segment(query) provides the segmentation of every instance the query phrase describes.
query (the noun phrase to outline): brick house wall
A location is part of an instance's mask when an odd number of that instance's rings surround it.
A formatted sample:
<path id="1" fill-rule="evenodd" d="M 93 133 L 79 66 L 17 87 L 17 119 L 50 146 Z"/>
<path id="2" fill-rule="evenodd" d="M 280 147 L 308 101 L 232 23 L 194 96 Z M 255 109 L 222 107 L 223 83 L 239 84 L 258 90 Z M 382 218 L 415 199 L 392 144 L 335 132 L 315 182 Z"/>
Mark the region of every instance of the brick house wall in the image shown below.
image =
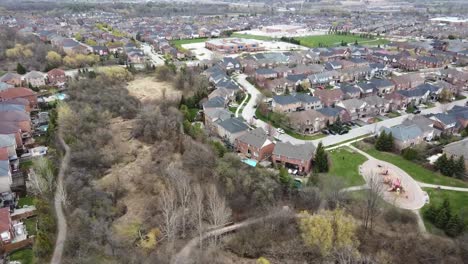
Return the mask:
<path id="1" fill-rule="evenodd" d="M 287 163 L 289 163 L 298 166 L 300 172 L 304 172 L 307 173 L 311 171 L 312 165 L 312 160 L 304 160 L 292 159 L 285 156 L 274 155 L 273 153 L 272 158 L 272 160 L 274 163 L 278 163 L 284 165 Z"/>
<path id="2" fill-rule="evenodd" d="M 248 144 L 237 139 L 236 138 L 235 146 L 236 144 L 236 149 L 237 151 L 246 155 L 250 154 L 252 159 L 254 159 L 258 161 L 261 161 L 268 158 L 272 155 L 275 145 L 276 144 L 272 143 L 262 148 L 258 148 L 254 146 Z"/>

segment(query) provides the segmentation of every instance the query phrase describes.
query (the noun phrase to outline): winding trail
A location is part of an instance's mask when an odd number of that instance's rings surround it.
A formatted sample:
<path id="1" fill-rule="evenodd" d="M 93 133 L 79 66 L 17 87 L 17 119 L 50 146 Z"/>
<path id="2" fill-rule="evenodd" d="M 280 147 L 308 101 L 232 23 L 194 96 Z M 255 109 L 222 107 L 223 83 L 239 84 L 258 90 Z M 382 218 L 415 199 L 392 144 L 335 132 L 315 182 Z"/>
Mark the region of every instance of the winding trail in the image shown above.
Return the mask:
<path id="1" fill-rule="evenodd" d="M 58 228 L 56 241 L 54 250 L 52 258 L 50 264 L 60 264 L 61 262 L 64 249 L 64 245 L 66 240 L 67 230 L 67 225 L 65 215 L 63 208 L 62 192 L 64 189 L 63 183 L 65 174 L 68 168 L 70 161 L 70 148 L 65 142 L 62 137 L 60 131 L 58 134 L 58 138 L 61 145 L 65 149 L 65 154 L 61 162 L 59 173 L 57 179 L 57 183 L 55 195 L 54 200 L 54 204 L 56 215 Z"/>
<path id="2" fill-rule="evenodd" d="M 239 117 L 239 111 L 242 110 L 242 109 L 246 103 L 247 99 L 249 99 L 249 94 L 246 90 L 244 93 L 245 93 L 245 97 L 241 103 L 236 110 L 235 115 L 235 117 Z"/>
<path id="3" fill-rule="evenodd" d="M 277 212 L 268 215 L 263 217 L 248 219 L 236 224 L 224 227 L 207 232 L 202 235 L 202 240 L 215 236 L 219 236 L 229 232 L 261 222 L 281 216 L 286 216 L 291 213 L 290 209 L 285 208 Z M 196 236 L 189 241 L 177 254 L 173 256 L 171 260 L 171 264 L 188 264 L 193 263 L 193 259 L 191 257 L 191 253 L 194 248 L 199 244 L 200 238 Z M 297 217 L 297 215 L 291 214 L 291 217 Z"/>

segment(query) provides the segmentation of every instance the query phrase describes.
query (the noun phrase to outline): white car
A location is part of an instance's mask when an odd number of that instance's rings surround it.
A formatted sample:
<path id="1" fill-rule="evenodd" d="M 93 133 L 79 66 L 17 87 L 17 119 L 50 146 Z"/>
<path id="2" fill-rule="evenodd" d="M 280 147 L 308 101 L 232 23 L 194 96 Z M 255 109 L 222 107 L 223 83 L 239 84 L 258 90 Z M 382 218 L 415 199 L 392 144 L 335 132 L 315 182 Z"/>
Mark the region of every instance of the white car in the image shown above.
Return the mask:
<path id="1" fill-rule="evenodd" d="M 286 133 L 285 132 L 284 129 L 280 128 L 278 128 L 276 129 L 277 133 L 282 134 Z"/>

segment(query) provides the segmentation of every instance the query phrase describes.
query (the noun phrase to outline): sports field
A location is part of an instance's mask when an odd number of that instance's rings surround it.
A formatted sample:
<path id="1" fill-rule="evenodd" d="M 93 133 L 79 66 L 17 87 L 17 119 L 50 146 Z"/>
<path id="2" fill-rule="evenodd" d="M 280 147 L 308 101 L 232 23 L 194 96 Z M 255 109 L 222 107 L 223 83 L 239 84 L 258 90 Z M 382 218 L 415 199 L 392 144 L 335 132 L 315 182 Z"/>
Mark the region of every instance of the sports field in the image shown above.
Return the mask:
<path id="1" fill-rule="evenodd" d="M 182 45 L 187 44 L 197 43 L 204 42 L 208 40 L 207 38 L 195 38 L 191 39 L 184 39 L 176 40 L 172 40 L 169 42 L 175 46 L 176 49 L 183 50 Z"/>
<path id="2" fill-rule="evenodd" d="M 313 48 L 316 47 L 327 47 L 340 46 L 344 41 L 346 45 L 347 44 L 356 44 L 356 40 L 359 45 L 373 46 L 382 45 L 388 43 L 389 41 L 385 39 L 379 38 L 364 38 L 358 35 L 350 35 L 352 34 L 346 35 L 330 34 L 328 35 L 323 35 L 300 37 L 296 37 L 295 39 L 300 41 L 301 45 Z"/>

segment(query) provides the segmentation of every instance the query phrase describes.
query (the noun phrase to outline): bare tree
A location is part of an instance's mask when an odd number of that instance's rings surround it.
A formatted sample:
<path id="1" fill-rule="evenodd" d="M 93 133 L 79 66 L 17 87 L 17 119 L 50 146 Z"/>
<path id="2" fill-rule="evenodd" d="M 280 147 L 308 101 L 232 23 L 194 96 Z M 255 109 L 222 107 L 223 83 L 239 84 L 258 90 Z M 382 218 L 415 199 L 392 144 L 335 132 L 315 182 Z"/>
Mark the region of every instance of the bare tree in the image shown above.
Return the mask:
<path id="1" fill-rule="evenodd" d="M 270 122 L 268 122 L 266 127 L 267 131 L 266 131 L 269 136 L 274 137 L 276 135 L 276 131 L 275 129 Z"/>
<path id="2" fill-rule="evenodd" d="M 208 214 L 209 219 L 210 223 L 213 227 L 217 227 L 227 223 L 231 215 L 231 210 L 227 207 L 226 203 L 225 198 L 220 196 L 216 187 L 214 184 L 210 184 L 207 190 Z M 215 235 L 214 241 L 216 245 L 217 238 Z"/>
<path id="3" fill-rule="evenodd" d="M 176 193 L 172 187 L 168 186 L 168 188 L 162 191 L 160 197 L 160 205 L 162 213 L 163 221 L 161 228 L 163 234 L 167 237 L 168 241 L 173 242 L 177 231 L 177 223 L 179 215 L 178 210 L 177 201 L 177 197 Z"/>
<path id="4" fill-rule="evenodd" d="M 203 203 L 204 199 L 204 195 L 203 190 L 199 184 L 195 185 L 193 190 L 194 196 L 193 202 L 194 210 L 196 216 L 197 222 L 197 228 L 199 239 L 199 244 L 201 250 L 203 248 L 202 243 L 203 223 L 203 219 L 204 207 Z"/>
<path id="5" fill-rule="evenodd" d="M 53 189 L 54 183 L 54 175 L 52 167 L 50 161 L 43 157 L 41 157 L 34 160 L 33 165 L 34 170 L 29 175 L 29 190 L 35 194 L 42 195 L 51 194 Z"/>
<path id="6" fill-rule="evenodd" d="M 331 177 L 326 175 L 324 176 L 320 176 L 319 180 L 321 189 L 322 190 L 321 195 L 323 200 L 326 204 L 329 209 L 334 209 L 343 203 L 346 198 L 347 194 L 346 192 L 341 191 L 344 187 L 343 183 L 337 176 Z"/>
<path id="7" fill-rule="evenodd" d="M 383 183 L 377 179 L 376 175 L 372 173 L 371 177 L 369 177 L 367 185 L 368 185 L 368 189 L 365 194 L 364 199 L 365 206 L 363 207 L 364 213 L 364 228 L 372 232 L 373 228 L 373 224 L 375 219 L 380 213 L 381 202 L 380 198 L 382 194 L 383 190 Z"/>
<path id="8" fill-rule="evenodd" d="M 189 210 L 188 206 L 192 196 L 191 182 L 188 176 L 182 169 L 178 168 L 177 169 L 173 163 L 167 167 L 167 171 L 173 183 L 174 188 L 176 192 L 181 209 L 182 235 L 185 239 L 186 225 L 186 219 L 187 211 Z"/>

